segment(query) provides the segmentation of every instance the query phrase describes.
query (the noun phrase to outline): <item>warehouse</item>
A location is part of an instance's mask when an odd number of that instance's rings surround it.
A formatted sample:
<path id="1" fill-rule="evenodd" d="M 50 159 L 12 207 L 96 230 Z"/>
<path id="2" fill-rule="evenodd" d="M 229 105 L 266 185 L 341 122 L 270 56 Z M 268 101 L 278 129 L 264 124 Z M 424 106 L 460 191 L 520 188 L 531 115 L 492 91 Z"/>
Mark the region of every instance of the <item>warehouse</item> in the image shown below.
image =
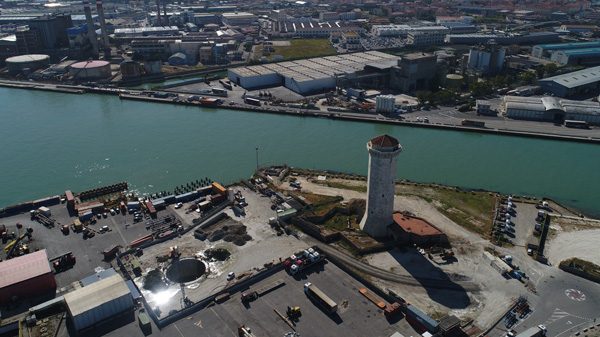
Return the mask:
<path id="1" fill-rule="evenodd" d="M 576 49 L 568 50 L 561 50 L 553 52 L 551 56 L 551 60 L 559 64 L 564 65 L 595 65 L 600 64 L 600 46 L 595 48 Z"/>
<path id="2" fill-rule="evenodd" d="M 66 294 L 64 296 L 68 311 L 69 316 L 72 322 L 74 329 L 79 332 L 86 329 L 92 328 L 117 316 L 133 311 L 133 299 L 129 289 L 122 277 L 118 274 L 114 274 Z"/>
<path id="3" fill-rule="evenodd" d="M 56 290 L 56 282 L 48 261 L 46 250 L 42 250 L 1 262 L 0 263 L 0 304 L 5 305 L 15 301 L 19 301 L 25 298 L 30 298 L 47 294 L 53 294 Z"/>
<path id="4" fill-rule="evenodd" d="M 553 94 L 555 96 L 561 97 L 584 96 L 588 96 L 597 95 L 598 91 L 600 88 L 600 66 L 598 66 L 547 78 L 539 80 L 538 82 L 544 92 Z"/>
<path id="5" fill-rule="evenodd" d="M 561 51 L 581 49 L 596 48 L 600 48 L 600 41 L 592 41 L 590 42 L 577 42 L 569 43 L 547 44 L 537 45 L 533 47 L 531 52 L 532 56 L 540 58 L 550 58 L 553 53 L 557 51 Z"/>
<path id="6" fill-rule="evenodd" d="M 545 121 L 550 122 L 561 123 L 565 120 L 575 120 L 588 122 L 590 124 L 600 125 L 600 103 L 589 101 L 578 101 L 562 99 L 554 97 L 533 97 L 505 96 L 503 100 L 505 115 L 510 118 L 528 120 Z"/>
<path id="7" fill-rule="evenodd" d="M 397 64 L 398 57 L 396 56 L 375 51 L 349 54 L 275 63 L 254 66 L 233 68 L 228 70 L 228 76 L 230 80 L 249 90 L 283 85 L 293 91 L 303 95 L 318 93 L 335 88 L 337 76 L 352 74 L 363 70 L 370 65 L 378 65 L 385 64 L 391 67 Z"/>

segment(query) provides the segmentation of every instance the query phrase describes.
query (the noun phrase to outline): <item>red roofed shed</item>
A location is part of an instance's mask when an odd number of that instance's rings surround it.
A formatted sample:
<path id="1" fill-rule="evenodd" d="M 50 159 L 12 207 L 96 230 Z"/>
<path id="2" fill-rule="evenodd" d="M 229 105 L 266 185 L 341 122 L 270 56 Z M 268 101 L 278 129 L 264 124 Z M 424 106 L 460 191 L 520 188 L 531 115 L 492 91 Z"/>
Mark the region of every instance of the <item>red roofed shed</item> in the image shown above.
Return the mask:
<path id="1" fill-rule="evenodd" d="M 48 260 L 46 250 L 41 250 L 36 252 L 25 255 L 1 262 L 0 263 L 0 304 L 4 305 L 16 300 L 20 300 L 24 298 L 29 298 L 53 292 L 56 290 L 56 282 Z"/>
<path id="2" fill-rule="evenodd" d="M 415 244 L 420 245 L 429 244 L 446 243 L 447 239 L 446 235 L 436 227 L 425 220 L 421 218 L 411 216 L 400 213 L 394 213 L 393 218 L 394 220 L 394 224 L 390 225 L 391 232 L 395 240 L 404 244 Z"/>

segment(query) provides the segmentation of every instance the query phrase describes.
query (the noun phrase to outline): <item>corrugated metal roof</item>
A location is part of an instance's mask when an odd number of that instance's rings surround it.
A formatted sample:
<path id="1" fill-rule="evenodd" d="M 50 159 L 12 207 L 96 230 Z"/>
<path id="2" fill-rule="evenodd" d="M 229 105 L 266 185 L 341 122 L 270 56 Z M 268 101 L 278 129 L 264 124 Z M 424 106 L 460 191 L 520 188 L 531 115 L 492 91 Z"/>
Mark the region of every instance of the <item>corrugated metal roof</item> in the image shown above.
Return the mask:
<path id="1" fill-rule="evenodd" d="M 116 274 L 93 283 L 87 286 L 78 289 L 64 295 L 65 300 L 72 316 L 76 316 L 83 313 L 130 293 L 130 291 L 122 277 L 118 274 Z"/>
<path id="2" fill-rule="evenodd" d="M 0 263 L 0 289 L 47 273 L 51 273 L 50 265 L 48 261 L 48 257 L 45 249 L 25 255 L 1 262 Z"/>
<path id="3" fill-rule="evenodd" d="M 600 66 L 597 66 L 573 72 L 546 78 L 539 80 L 542 82 L 554 82 L 568 88 L 572 88 L 600 81 Z"/>

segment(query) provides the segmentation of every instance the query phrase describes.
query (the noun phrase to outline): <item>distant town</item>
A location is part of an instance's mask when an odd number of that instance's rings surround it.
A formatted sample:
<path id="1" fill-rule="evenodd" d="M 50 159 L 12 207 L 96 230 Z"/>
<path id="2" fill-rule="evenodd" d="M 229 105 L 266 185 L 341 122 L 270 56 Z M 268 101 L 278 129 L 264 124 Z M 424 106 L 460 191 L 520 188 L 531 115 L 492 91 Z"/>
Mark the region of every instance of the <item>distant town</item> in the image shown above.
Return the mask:
<path id="1" fill-rule="evenodd" d="M 260 162 L 256 146 L 256 170 L 232 184 L 205 177 L 166 190 L 141 193 L 125 181 L 78 191 L 68 186 L 50 196 L 0 207 L 0 337 L 137 336 L 356 337 L 600 337 L 600 289 L 600 220 L 549 198 L 413 182 L 397 177 L 398 168 L 413 150 L 402 146 L 402 139 L 380 130 L 362 146 L 367 175 Z M 110 95 L 121 100 L 196 107 L 193 113 L 206 113 L 210 109 L 235 110 L 423 128 L 430 128 L 600 144 L 600 2 L 583 0 L 533 1 L 352 1 L 259 1 L 150 0 L 138 1 L 0 1 L 0 97 L 7 103 L 12 89 L 67 94 L 75 100 L 82 95 Z M 575 160 L 572 169 L 556 180 L 578 174 Z M 521 172 L 525 176 L 536 180 L 536 172 Z"/>

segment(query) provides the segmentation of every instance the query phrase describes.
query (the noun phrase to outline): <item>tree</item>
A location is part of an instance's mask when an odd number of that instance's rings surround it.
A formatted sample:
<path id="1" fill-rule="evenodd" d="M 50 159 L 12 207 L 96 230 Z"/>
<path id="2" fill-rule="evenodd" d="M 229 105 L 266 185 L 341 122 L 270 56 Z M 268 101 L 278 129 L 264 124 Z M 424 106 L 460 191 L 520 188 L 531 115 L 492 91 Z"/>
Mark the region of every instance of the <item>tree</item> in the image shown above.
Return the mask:
<path id="1" fill-rule="evenodd" d="M 558 70 L 558 66 L 554 63 L 549 63 L 543 66 L 543 68 L 545 77 L 549 77 L 555 75 Z"/>
<path id="2" fill-rule="evenodd" d="M 493 88 L 491 84 L 492 83 L 485 81 L 487 82 L 474 82 L 469 85 L 469 90 L 471 91 L 472 95 L 476 97 L 490 94 L 493 92 Z"/>
<path id="3" fill-rule="evenodd" d="M 536 74 L 528 71 L 525 71 L 519 74 L 519 79 L 522 83 L 527 84 L 532 84 L 535 82 L 536 78 Z"/>

